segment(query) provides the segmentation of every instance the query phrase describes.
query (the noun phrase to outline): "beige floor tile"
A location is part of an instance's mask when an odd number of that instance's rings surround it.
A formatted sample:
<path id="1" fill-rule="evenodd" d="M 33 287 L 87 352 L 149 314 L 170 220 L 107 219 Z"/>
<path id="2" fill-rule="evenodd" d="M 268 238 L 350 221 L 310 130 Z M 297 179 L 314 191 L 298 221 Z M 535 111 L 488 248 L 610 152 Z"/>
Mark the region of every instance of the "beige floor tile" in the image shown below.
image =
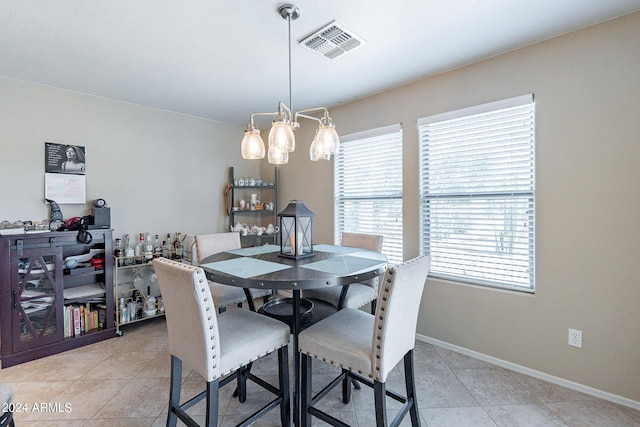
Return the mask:
<path id="1" fill-rule="evenodd" d="M 553 414 L 568 426 L 596 427 L 613 427 L 638 426 L 638 419 L 618 405 L 608 402 L 600 400 L 591 401 L 569 402 L 548 403 L 544 405 L 550 409 Z"/>
<path id="2" fill-rule="evenodd" d="M 495 427 L 496 425 L 481 407 L 474 407 L 437 408 L 421 409 L 421 414 L 427 426 L 432 427 Z"/>
<path id="3" fill-rule="evenodd" d="M 73 351 L 69 351 L 46 357 L 47 362 L 46 369 L 39 373 L 38 380 L 43 381 L 58 381 L 62 379 L 69 380 L 77 380 L 81 378 L 91 371 L 95 366 L 110 356 L 112 352 L 105 352 L 99 353 L 93 352 L 81 353 L 79 354 Z"/>
<path id="4" fill-rule="evenodd" d="M 124 419 L 93 419 L 88 421 L 83 427 L 151 427 L 154 423 L 156 419 L 154 418 L 128 418 Z M 162 424 L 163 427 L 166 425 Z"/>
<path id="5" fill-rule="evenodd" d="M 54 401 L 55 398 L 64 394 L 71 386 L 73 382 L 69 381 L 57 381 L 55 382 L 24 382 L 16 384 L 11 384 L 14 391 L 14 402 L 20 409 L 14 413 L 14 419 L 17 423 L 25 420 L 32 415 L 33 406 Z"/>
<path id="6" fill-rule="evenodd" d="M 376 426 L 376 415 L 375 411 L 356 411 L 356 415 L 358 426 Z M 411 427 L 411 422 L 410 415 L 411 414 L 407 413 L 400 424 L 400 427 Z M 387 409 L 387 422 L 391 423 L 394 418 L 397 414 L 398 410 Z M 423 418 L 421 418 L 421 425 L 425 423 Z"/>
<path id="7" fill-rule="evenodd" d="M 92 420 L 69 420 L 57 421 L 48 420 L 44 421 L 23 421 L 19 423 L 19 427 L 82 427 L 88 425 L 86 424 Z M 18 425 L 17 421 L 15 425 Z"/>
<path id="8" fill-rule="evenodd" d="M 493 406 L 486 406 L 483 408 L 495 423 L 498 427 L 565 427 L 565 425 L 559 418 L 554 415 L 550 409 L 541 404 L 529 404 L 527 405 L 515 405 Z"/>
<path id="9" fill-rule="evenodd" d="M 5 383 L 27 381 L 37 381 L 41 376 L 49 371 L 49 358 L 42 358 L 36 360 L 13 366 L 6 368 L 0 369 L 0 382 Z"/>
<path id="10" fill-rule="evenodd" d="M 501 405 L 516 404 L 539 403 L 530 390 L 526 389 L 522 384 L 515 380 L 511 373 L 503 369 L 487 368 L 489 369 L 455 369 L 454 372 L 480 405 Z"/>
<path id="11" fill-rule="evenodd" d="M 137 373 L 136 378 L 171 378 L 171 354 L 166 350 L 161 350 L 160 352 L 156 353 L 152 359 L 146 363 L 144 367 Z M 182 378 L 188 377 L 192 371 L 187 365 L 183 364 L 182 374 Z"/>
<path id="12" fill-rule="evenodd" d="M 510 375 L 514 378 L 535 396 L 537 400 L 543 403 L 579 401 L 590 400 L 594 400 L 597 398 L 561 386 L 522 374 L 512 372 Z"/>
<path id="13" fill-rule="evenodd" d="M 274 410 L 262 417 L 251 425 L 251 427 L 281 427 L 280 417 L 279 414 L 279 410 Z M 223 417 L 220 422 L 220 427 L 233 427 L 246 419 L 247 415 L 235 415 L 228 415 Z"/>
<path id="14" fill-rule="evenodd" d="M 114 397 L 119 393 L 122 388 L 128 382 L 125 380 L 82 380 L 78 381 L 67 382 L 66 388 L 59 394 L 48 399 L 43 403 L 54 404 L 59 404 L 56 410 L 49 411 L 33 412 L 25 419 L 28 421 L 51 420 L 56 421 L 62 420 L 83 419 L 90 419 Z"/>
<path id="15" fill-rule="evenodd" d="M 416 377 L 416 392 L 419 409 L 439 407 L 460 407 L 477 406 L 478 404 L 476 400 L 456 375 L 450 371 L 428 371 L 421 372 Z"/>
<path id="16" fill-rule="evenodd" d="M 488 368 L 494 367 L 494 366 L 486 362 L 452 351 L 443 348 L 435 347 L 436 351 L 441 357 L 447 366 L 451 369 L 465 369 Z"/>
<path id="17" fill-rule="evenodd" d="M 132 379 L 159 353 L 148 351 L 121 351 L 111 353 L 105 358 L 97 363 L 81 378 L 85 379 Z"/>
<path id="18" fill-rule="evenodd" d="M 112 399 L 108 401 L 96 415 L 95 418 L 145 418 L 158 417 L 168 401 L 169 391 L 169 380 L 165 378 L 159 379 L 134 379 L 129 381 Z"/>
<path id="19" fill-rule="evenodd" d="M 442 357 L 433 346 L 423 343 L 417 343 L 414 349 L 414 371 L 437 370 L 449 370 L 449 367 Z"/>

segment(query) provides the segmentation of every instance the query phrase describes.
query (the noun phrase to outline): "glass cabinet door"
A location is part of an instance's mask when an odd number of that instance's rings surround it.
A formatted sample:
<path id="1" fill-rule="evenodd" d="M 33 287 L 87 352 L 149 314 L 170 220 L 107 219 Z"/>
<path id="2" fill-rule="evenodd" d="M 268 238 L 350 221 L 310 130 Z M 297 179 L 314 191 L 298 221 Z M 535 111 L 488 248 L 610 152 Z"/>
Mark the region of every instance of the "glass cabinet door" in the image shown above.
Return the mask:
<path id="1" fill-rule="evenodd" d="M 46 248 L 24 249 L 21 254 L 16 251 L 12 251 L 12 260 L 11 265 L 15 267 L 12 273 L 12 296 L 13 317 L 12 327 L 14 352 L 60 340 L 62 329 L 60 322 L 61 313 L 56 307 L 56 298 L 62 298 L 61 286 L 62 278 L 62 254 L 61 247 L 55 248 Z"/>

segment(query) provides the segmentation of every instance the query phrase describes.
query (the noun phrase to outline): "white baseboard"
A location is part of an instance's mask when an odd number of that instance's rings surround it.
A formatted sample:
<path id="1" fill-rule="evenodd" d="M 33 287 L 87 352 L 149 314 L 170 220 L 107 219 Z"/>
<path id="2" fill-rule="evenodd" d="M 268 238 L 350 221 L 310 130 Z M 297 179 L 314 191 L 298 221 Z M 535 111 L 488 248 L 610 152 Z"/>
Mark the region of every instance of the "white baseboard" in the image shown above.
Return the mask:
<path id="1" fill-rule="evenodd" d="M 442 341 L 422 335 L 416 334 L 417 340 L 449 350 L 454 351 L 479 360 L 496 365 L 509 370 L 520 373 L 552 383 L 573 390 L 605 400 L 631 408 L 636 410 L 640 410 L 640 402 L 636 401 L 620 396 L 567 380 L 538 371 L 500 359 L 480 353 Z"/>

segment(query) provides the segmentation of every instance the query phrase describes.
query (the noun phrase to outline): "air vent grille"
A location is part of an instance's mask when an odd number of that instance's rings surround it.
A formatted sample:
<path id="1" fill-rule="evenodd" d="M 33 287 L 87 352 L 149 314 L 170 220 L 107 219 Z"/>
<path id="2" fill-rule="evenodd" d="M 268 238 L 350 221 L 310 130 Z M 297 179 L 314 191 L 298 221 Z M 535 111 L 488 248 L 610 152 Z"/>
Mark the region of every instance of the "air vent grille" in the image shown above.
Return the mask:
<path id="1" fill-rule="evenodd" d="M 303 39 L 300 44 L 312 50 L 321 54 L 330 59 L 333 59 L 366 43 L 364 39 L 344 27 L 335 21 L 331 23 Z"/>

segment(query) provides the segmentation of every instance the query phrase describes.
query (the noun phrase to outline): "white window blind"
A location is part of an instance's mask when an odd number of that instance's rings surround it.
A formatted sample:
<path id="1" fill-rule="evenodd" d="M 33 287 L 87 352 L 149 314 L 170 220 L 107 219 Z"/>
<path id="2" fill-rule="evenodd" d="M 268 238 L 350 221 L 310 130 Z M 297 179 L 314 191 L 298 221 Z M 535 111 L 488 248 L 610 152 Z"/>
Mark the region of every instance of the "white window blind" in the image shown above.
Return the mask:
<path id="1" fill-rule="evenodd" d="M 418 125 L 420 144 L 420 194 L 421 252 L 432 256 L 430 275 L 456 281 L 533 292 L 535 283 L 534 266 L 534 217 L 535 197 L 534 152 L 534 108 L 533 95 L 526 95 L 505 100 L 420 119 Z"/>
<path id="2" fill-rule="evenodd" d="M 334 242 L 339 243 L 343 232 L 353 232 L 383 235 L 382 253 L 386 255 L 391 263 L 399 263 L 403 262 L 402 189 L 402 130 L 400 124 L 341 137 L 341 148 L 334 161 L 335 231 Z"/>

